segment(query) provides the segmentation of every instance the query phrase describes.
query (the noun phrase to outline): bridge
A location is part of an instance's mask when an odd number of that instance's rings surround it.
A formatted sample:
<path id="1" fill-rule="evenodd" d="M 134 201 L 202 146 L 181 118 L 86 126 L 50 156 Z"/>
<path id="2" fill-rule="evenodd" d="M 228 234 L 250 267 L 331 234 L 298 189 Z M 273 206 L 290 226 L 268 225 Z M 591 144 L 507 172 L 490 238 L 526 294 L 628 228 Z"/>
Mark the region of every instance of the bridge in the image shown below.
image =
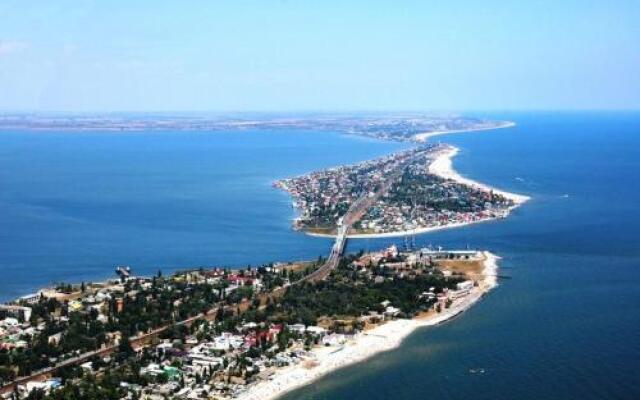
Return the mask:
<path id="1" fill-rule="evenodd" d="M 335 241 L 332 247 L 331 252 L 326 262 L 314 272 L 295 282 L 295 284 L 307 281 L 312 282 L 317 282 L 326 278 L 333 269 L 337 267 L 345 249 L 349 231 L 352 225 L 363 217 L 366 213 L 378 200 L 383 195 L 388 192 L 394 182 L 396 182 L 402 175 L 405 167 L 419 159 L 423 154 L 419 153 L 399 164 L 390 175 L 389 179 L 382 183 L 372 195 L 366 193 L 354 201 L 344 215 L 337 221 L 337 229 Z M 437 146 L 431 150 L 433 155 L 442 146 Z"/>
<path id="2" fill-rule="evenodd" d="M 305 282 L 303 281 L 316 282 L 325 279 L 334 268 L 336 268 L 344 251 L 346 245 L 349 226 L 343 223 L 338 226 L 337 234 L 329 256 L 325 263 L 320 267 L 310 274 L 301 279 L 295 283 Z"/>

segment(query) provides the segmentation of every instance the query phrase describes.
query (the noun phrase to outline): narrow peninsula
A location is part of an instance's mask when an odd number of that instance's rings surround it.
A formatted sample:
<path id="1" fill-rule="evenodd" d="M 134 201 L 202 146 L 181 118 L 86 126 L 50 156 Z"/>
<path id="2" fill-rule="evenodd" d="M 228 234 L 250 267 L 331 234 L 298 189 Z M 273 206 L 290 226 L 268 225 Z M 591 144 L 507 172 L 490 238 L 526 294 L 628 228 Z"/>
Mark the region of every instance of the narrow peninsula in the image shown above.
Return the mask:
<path id="1" fill-rule="evenodd" d="M 491 129 L 509 126 L 508 122 L 453 118 L 338 117 L 303 120 L 234 121 L 180 120 L 180 126 L 204 129 L 300 127 L 326 129 L 384 139 L 418 142 L 415 147 L 365 162 L 319 171 L 295 178 L 276 181 L 275 186 L 291 194 L 298 214 L 293 227 L 309 234 L 332 237 L 334 241 L 328 256 L 312 261 L 272 263 L 253 268 L 193 267 L 164 277 L 160 271 L 153 277 L 136 276 L 128 266 L 117 267 L 117 279 L 97 283 L 59 284 L 0 306 L 0 397 L 7 399 L 45 400 L 100 399 L 117 400 L 208 399 L 270 400 L 335 370 L 393 348 L 417 328 L 439 324 L 461 314 L 497 285 L 497 256 L 485 250 L 450 250 L 410 247 L 400 250 L 394 245 L 378 251 L 344 254 L 347 239 L 405 235 L 504 218 L 528 197 L 501 191 L 460 176 L 451 168 L 451 160 L 459 150 L 452 146 L 425 142 L 426 138 L 446 131 Z M 131 122 L 115 118 L 102 124 L 107 129 L 139 126 L 167 126 L 167 121 Z M 94 126 L 96 119 L 76 120 L 56 120 L 53 126 L 75 124 L 80 129 Z M 30 119 L 4 120 L 0 124 L 29 124 Z"/>
<path id="2" fill-rule="evenodd" d="M 459 226 L 496 219 L 504 218 L 516 207 L 528 200 L 527 196 L 501 191 L 460 176 L 451 168 L 451 158 L 458 154 L 458 149 L 449 145 L 423 145 L 412 149 L 358 164 L 333 168 L 290 179 L 279 180 L 274 185 L 290 193 L 294 199 L 293 203 L 300 215 L 293 222 L 294 228 L 314 235 L 335 236 L 347 213 L 351 212 L 353 220 L 346 234 L 350 238 L 385 237 L 400 236 Z"/>

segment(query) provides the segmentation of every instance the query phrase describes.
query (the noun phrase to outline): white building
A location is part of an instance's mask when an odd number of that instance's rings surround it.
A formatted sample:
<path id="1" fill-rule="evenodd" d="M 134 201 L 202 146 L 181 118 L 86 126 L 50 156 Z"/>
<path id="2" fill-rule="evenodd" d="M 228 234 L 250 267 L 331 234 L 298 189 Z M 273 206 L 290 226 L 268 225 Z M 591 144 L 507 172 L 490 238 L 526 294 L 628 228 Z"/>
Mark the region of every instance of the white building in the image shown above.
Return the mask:
<path id="1" fill-rule="evenodd" d="M 465 280 L 467 281 L 460 282 L 456 284 L 457 291 L 458 290 L 471 290 L 474 286 L 474 282 L 471 280 Z"/>

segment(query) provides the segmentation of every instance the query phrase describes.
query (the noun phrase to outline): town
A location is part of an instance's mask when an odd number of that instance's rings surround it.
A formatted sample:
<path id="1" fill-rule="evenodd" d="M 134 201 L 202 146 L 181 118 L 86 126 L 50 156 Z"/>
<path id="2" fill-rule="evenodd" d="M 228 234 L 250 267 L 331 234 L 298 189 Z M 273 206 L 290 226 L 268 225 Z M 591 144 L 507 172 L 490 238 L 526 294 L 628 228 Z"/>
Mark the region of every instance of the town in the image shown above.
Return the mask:
<path id="1" fill-rule="evenodd" d="M 60 284 L 0 307 L 0 380 L 2 399 L 153 399 L 178 398 L 199 399 L 234 398 L 242 395 L 258 382 L 268 381 L 284 367 L 313 368 L 322 362 L 326 349 L 338 350 L 351 345 L 373 328 L 395 320 L 442 313 L 468 296 L 482 284 L 484 253 L 477 251 L 450 251 L 427 249 L 401 251 L 393 245 L 381 251 L 344 256 L 327 278 L 319 282 L 306 282 L 302 278 L 317 269 L 324 261 L 269 264 L 242 270 L 202 268 L 178 272 L 165 278 L 160 271 L 153 277 L 136 277 L 128 267 L 117 267 L 118 278 L 102 283 Z"/>
<path id="2" fill-rule="evenodd" d="M 425 145 L 362 163 L 315 172 L 297 178 L 280 180 L 274 185 L 292 194 L 299 215 L 294 221 L 294 228 L 317 234 L 333 234 L 341 223 L 341 219 L 358 199 L 367 199 L 366 206 L 350 228 L 349 235 L 375 235 L 393 233 L 410 233 L 415 230 L 420 230 L 457 225 L 503 217 L 515 206 L 514 201 L 490 190 L 473 186 L 442 177 L 430 172 L 429 167 L 435 159 L 451 148 L 445 145 Z"/>
<path id="3" fill-rule="evenodd" d="M 498 218 L 504 218 L 515 204 L 512 200 L 491 190 L 484 190 L 441 177 L 429 172 L 429 162 L 416 162 L 405 167 L 402 176 L 392 184 L 388 192 L 383 194 L 374 206 L 370 208 L 365 216 L 354 224 L 355 232 L 361 234 L 371 233 L 376 234 L 395 232 L 410 232 L 464 224 Z"/>
<path id="4" fill-rule="evenodd" d="M 335 230 L 341 218 L 356 201 L 361 198 L 372 198 L 384 192 L 402 171 L 403 168 L 413 162 L 423 161 L 434 153 L 437 146 L 429 145 L 396 153 L 376 159 L 353 165 L 343 166 L 313 173 L 292 179 L 286 179 L 276 182 L 275 186 L 288 192 L 294 197 L 294 204 L 302 214 L 294 222 L 294 229 L 305 229 L 315 232 L 331 232 Z"/>

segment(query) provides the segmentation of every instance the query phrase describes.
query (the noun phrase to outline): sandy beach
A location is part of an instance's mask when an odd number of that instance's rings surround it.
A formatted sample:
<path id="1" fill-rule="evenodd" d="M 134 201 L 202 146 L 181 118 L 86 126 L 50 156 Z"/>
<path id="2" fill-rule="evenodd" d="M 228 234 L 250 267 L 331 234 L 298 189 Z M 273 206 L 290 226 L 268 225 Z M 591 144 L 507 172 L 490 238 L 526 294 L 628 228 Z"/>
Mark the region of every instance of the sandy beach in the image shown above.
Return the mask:
<path id="1" fill-rule="evenodd" d="M 459 152 L 458 148 L 451 146 L 447 146 L 445 150 L 443 150 L 429 166 L 429 172 L 444 178 L 453 180 L 457 182 L 481 189 L 486 190 L 490 190 L 507 198 L 512 200 L 516 206 L 520 205 L 530 199 L 528 196 L 516 194 L 500 190 L 464 177 L 452 168 L 452 158 L 456 156 Z"/>
<path id="2" fill-rule="evenodd" d="M 419 142 L 426 142 L 430 138 L 436 136 L 447 134 L 469 132 L 473 132 L 490 130 L 506 128 L 512 127 L 516 125 L 514 122 L 506 122 L 502 125 L 497 126 L 482 128 L 467 129 L 453 130 L 449 130 L 428 132 L 417 134 L 413 136 L 413 140 Z"/>
<path id="3" fill-rule="evenodd" d="M 460 314 L 477 302 L 489 291 L 497 285 L 497 263 L 498 257 L 489 252 L 483 252 L 485 257 L 483 272 L 484 277 L 478 287 L 473 288 L 470 294 L 453 302 L 451 306 L 440 313 L 430 315 L 424 318 L 407 320 L 403 319 L 391 321 L 367 331 L 359 333 L 355 338 L 341 347 L 322 347 L 313 349 L 309 358 L 314 361 L 315 367 L 308 368 L 300 364 L 279 369 L 270 379 L 258 382 L 250 386 L 247 391 L 239 395 L 237 399 L 246 400 L 268 400 L 277 398 L 285 393 L 308 384 L 331 372 L 341 368 L 364 360 L 381 352 L 387 351 L 398 347 L 407 336 L 419 328 L 438 325 Z"/>
<path id="4" fill-rule="evenodd" d="M 495 220 L 495 218 L 487 218 L 468 222 L 452 223 L 438 226 L 422 227 L 407 231 L 399 231 L 365 234 L 348 234 L 346 238 L 353 239 L 365 239 L 384 238 L 403 237 L 409 235 L 414 235 L 447 229 L 457 228 L 475 224 Z M 329 238 L 335 238 L 336 235 L 308 232 L 304 233 L 310 236 Z"/>

